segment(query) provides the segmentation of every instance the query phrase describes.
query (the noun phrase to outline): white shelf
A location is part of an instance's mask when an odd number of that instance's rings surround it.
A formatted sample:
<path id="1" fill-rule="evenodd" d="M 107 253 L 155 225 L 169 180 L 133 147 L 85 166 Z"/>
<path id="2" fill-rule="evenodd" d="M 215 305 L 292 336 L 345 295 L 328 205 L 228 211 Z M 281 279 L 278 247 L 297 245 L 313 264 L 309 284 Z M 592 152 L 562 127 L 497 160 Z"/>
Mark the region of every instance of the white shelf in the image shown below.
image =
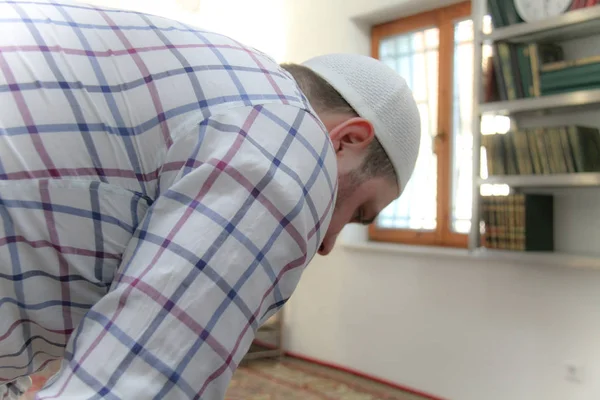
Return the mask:
<path id="1" fill-rule="evenodd" d="M 541 188 L 560 187 L 600 187 L 600 173 L 576 173 L 572 174 L 558 174 L 536 175 L 516 175 L 494 176 L 484 179 L 478 179 L 479 185 L 486 184 L 505 184 L 514 187 L 537 187 Z"/>
<path id="2" fill-rule="evenodd" d="M 575 255 L 566 253 L 554 252 L 532 252 L 520 251 L 500 250 L 481 248 L 472 251 L 472 255 L 477 258 L 506 262 L 522 263 L 529 265 L 554 266 L 571 268 L 592 269 L 600 269 L 600 257 Z"/>
<path id="3" fill-rule="evenodd" d="M 494 29 L 492 33 L 488 35 L 482 35 L 482 41 L 504 41 L 517 42 L 540 41 L 550 41 L 565 40 L 588 36 L 600 33 L 600 6 L 595 6 L 565 13 L 557 17 L 551 18 L 545 20 L 528 23 L 522 23 Z"/>
<path id="4" fill-rule="evenodd" d="M 473 250 L 437 247 L 367 242 L 342 242 L 342 246 L 349 251 L 387 253 L 398 254 L 407 257 L 423 257 L 444 260 L 477 260 L 486 265 L 491 262 L 504 263 L 523 263 L 528 265 L 551 266 L 587 269 L 600 269 L 600 257 L 575 255 L 557 252 L 531 252 L 489 249 L 478 247 Z"/>
<path id="5" fill-rule="evenodd" d="M 557 110 L 563 108 L 569 108 L 581 106 L 597 105 L 600 104 L 600 89 L 594 89 L 590 90 L 582 90 L 563 94 L 543 96 L 535 98 L 528 98 L 509 101 L 505 101 L 485 103 L 480 103 L 478 108 L 481 114 L 489 113 L 502 114 L 516 114 L 535 111 L 546 110 Z"/>

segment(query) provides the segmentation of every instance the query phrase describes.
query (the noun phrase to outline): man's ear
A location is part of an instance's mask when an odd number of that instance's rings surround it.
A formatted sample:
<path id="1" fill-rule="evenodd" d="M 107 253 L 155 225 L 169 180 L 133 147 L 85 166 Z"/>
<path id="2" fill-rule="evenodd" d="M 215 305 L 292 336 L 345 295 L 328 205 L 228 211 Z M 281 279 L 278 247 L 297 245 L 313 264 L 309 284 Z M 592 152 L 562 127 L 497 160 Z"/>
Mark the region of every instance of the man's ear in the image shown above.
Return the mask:
<path id="1" fill-rule="evenodd" d="M 366 119 L 358 117 L 354 117 L 346 120 L 340 123 L 329 132 L 331 140 L 334 145 L 336 153 L 347 151 L 360 152 L 370 144 L 374 138 L 374 129 L 372 124 Z"/>

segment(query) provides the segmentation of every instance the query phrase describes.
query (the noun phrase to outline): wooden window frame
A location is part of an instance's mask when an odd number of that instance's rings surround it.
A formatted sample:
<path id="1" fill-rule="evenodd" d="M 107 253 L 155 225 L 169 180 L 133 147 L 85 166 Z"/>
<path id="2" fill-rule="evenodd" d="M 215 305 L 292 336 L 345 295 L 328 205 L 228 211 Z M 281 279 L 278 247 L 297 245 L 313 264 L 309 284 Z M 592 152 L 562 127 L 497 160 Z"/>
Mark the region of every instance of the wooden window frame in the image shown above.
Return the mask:
<path id="1" fill-rule="evenodd" d="M 451 222 L 451 210 L 452 206 L 451 197 L 452 162 L 451 152 L 452 148 L 452 111 L 453 89 L 454 39 L 454 26 L 456 21 L 471 17 L 471 1 L 466 1 L 442 8 L 437 9 L 374 26 L 371 33 L 371 48 L 373 57 L 379 60 L 379 47 L 382 40 L 388 37 L 412 32 L 430 27 L 435 27 L 439 28 L 438 81 L 438 109 L 437 134 L 435 138 L 434 151 L 437 156 L 437 208 L 436 229 L 432 231 L 426 231 L 378 227 L 375 222 L 369 226 L 369 240 L 419 245 L 425 245 L 468 248 L 468 235 L 453 232 Z"/>

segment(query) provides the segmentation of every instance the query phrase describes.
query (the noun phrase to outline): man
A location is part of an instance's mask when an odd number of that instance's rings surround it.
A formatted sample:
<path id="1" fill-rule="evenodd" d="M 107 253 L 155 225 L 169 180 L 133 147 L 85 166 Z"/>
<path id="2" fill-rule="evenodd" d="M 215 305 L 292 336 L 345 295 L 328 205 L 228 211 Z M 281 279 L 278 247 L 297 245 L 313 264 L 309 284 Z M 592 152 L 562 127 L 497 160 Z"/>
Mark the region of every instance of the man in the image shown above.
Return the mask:
<path id="1" fill-rule="evenodd" d="M 41 399 L 151 399 L 223 398 L 231 376 L 250 345 L 257 328 L 287 302 L 314 253 L 329 254 L 342 227 L 349 222 L 370 223 L 383 208 L 400 195 L 413 170 L 419 147 L 419 116 L 409 88 L 392 70 L 372 58 L 352 55 L 320 56 L 300 65 L 279 66 L 268 57 L 229 38 L 158 17 L 67 2 L 0 1 L 0 393 L 13 398 L 26 388 L 26 378 L 56 359 L 63 359 L 60 372 L 37 396 Z"/>

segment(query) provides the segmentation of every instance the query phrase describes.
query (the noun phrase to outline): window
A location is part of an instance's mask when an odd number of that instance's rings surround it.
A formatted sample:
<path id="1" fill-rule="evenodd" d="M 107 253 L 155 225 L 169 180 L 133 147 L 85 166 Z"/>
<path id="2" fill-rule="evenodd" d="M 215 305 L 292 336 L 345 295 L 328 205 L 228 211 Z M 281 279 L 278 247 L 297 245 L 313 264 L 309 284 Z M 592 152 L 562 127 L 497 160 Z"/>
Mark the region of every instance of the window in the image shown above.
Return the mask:
<path id="1" fill-rule="evenodd" d="M 470 19 L 470 2 L 465 2 L 373 27 L 372 35 L 373 56 L 380 59 L 399 73 L 412 89 L 421 114 L 422 138 L 417 163 L 412 176 L 401 197 L 385 209 L 369 229 L 369 235 L 372 240 L 442 246 L 466 247 L 471 223 L 471 208 L 473 184 L 472 157 L 473 44 L 473 25 Z"/>

